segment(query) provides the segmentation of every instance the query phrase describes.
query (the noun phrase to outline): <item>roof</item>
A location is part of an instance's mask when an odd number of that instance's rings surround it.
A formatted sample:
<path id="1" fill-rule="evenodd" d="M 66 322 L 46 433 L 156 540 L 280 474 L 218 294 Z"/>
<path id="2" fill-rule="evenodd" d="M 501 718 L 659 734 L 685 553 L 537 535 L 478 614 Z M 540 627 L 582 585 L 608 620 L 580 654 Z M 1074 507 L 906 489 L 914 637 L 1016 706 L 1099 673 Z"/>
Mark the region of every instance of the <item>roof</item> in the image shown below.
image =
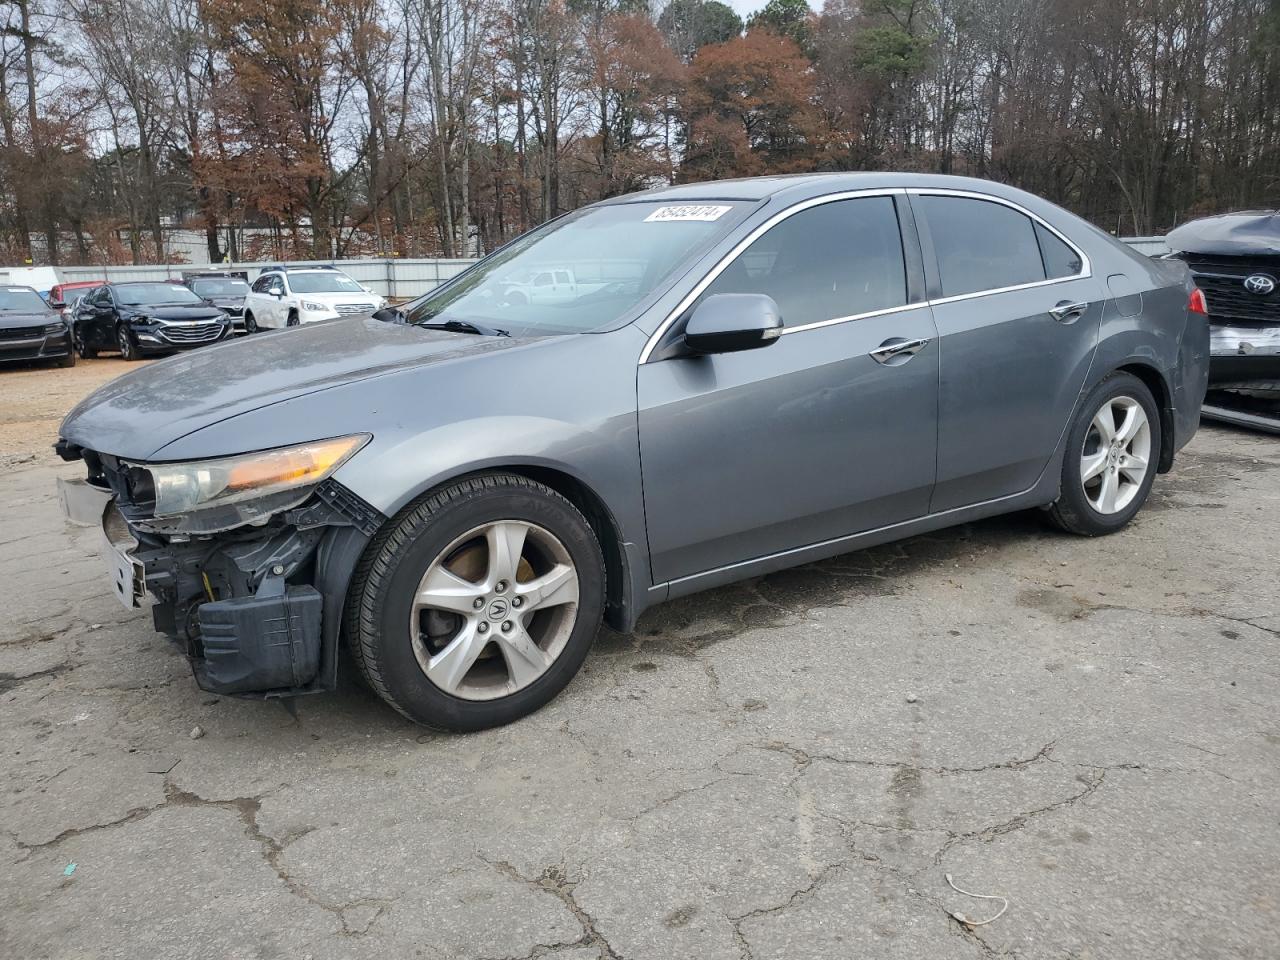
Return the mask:
<path id="1" fill-rule="evenodd" d="M 606 200 L 607 204 L 653 201 L 706 202 L 717 200 L 738 201 L 760 201 L 784 195 L 792 201 L 835 192 L 869 189 L 909 188 L 940 188 L 975 191 L 1025 202 L 1033 197 L 1025 192 L 994 181 L 968 177 L 917 173 L 876 171 L 872 172 L 829 172 L 708 181 L 659 187 Z"/>

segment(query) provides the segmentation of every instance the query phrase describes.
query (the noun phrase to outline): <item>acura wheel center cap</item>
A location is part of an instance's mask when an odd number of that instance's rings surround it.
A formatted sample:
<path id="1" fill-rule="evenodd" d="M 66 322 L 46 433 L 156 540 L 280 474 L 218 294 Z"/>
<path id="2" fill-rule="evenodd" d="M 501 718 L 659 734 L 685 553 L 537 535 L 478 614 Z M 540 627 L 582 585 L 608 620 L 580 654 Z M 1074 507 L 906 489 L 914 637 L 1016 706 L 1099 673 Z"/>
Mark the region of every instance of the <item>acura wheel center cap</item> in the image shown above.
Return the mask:
<path id="1" fill-rule="evenodd" d="M 494 599 L 489 605 L 488 610 L 489 619 L 495 621 L 504 619 L 507 615 L 510 607 L 507 600 L 503 599 Z"/>

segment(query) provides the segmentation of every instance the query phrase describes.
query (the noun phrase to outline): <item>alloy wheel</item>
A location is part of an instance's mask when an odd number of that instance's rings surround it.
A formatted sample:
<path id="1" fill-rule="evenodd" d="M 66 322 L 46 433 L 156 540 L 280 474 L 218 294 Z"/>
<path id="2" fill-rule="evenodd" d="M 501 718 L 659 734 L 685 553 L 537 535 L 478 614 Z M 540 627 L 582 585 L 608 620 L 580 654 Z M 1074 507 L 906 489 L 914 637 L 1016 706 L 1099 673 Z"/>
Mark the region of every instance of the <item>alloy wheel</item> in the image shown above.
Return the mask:
<path id="1" fill-rule="evenodd" d="M 1086 499 L 1094 510 L 1103 515 L 1115 514 L 1125 510 L 1138 494 L 1150 468 L 1151 446 L 1151 426 L 1144 408 L 1136 399 L 1126 396 L 1117 396 L 1104 403 L 1095 415 L 1086 434 L 1080 464 L 1080 475 Z"/>
<path id="2" fill-rule="evenodd" d="M 510 695 L 531 685 L 549 669 L 568 643 L 577 618 L 580 580 L 567 548 L 551 532 L 535 524 L 518 520 L 499 520 L 474 528 L 453 541 L 429 565 L 416 590 L 409 627 L 415 657 L 426 676 L 445 693 L 467 700 L 489 700 Z"/>
<path id="3" fill-rule="evenodd" d="M 117 327 L 117 337 L 120 353 L 122 358 L 127 360 L 132 359 L 134 350 L 133 344 L 124 325 Z"/>

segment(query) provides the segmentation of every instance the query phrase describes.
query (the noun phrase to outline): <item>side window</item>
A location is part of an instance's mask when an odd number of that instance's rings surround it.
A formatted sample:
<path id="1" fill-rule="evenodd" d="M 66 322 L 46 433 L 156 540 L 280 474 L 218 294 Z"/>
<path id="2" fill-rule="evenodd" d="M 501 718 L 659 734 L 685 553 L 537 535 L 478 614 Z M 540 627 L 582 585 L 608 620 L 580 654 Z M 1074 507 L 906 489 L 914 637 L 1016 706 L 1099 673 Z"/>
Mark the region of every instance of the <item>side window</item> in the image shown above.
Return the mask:
<path id="1" fill-rule="evenodd" d="M 702 297 L 723 293 L 764 293 L 778 302 L 784 326 L 793 327 L 903 306 L 906 302 L 906 274 L 900 233 L 892 197 L 867 197 L 825 203 L 800 212 L 778 223 L 744 250 L 705 290 Z"/>
<path id="2" fill-rule="evenodd" d="M 534 287 L 543 287 L 552 285 L 551 273 L 541 273 L 535 276 L 533 283 Z"/>
<path id="3" fill-rule="evenodd" d="M 265 293 L 268 289 L 272 279 L 270 275 L 262 275 L 257 278 L 252 285 L 251 290 L 255 293 Z"/>
<path id="4" fill-rule="evenodd" d="M 943 296 L 948 297 L 1045 280 L 1046 276 L 1032 220 L 1014 209 L 995 202 L 959 197 L 923 195 L 920 199 L 932 238 L 940 274 Z"/>
<path id="5" fill-rule="evenodd" d="M 1075 276 L 1083 270 L 1083 263 L 1079 254 L 1054 234 L 1039 223 L 1035 223 L 1035 229 L 1046 274 L 1050 280 Z"/>

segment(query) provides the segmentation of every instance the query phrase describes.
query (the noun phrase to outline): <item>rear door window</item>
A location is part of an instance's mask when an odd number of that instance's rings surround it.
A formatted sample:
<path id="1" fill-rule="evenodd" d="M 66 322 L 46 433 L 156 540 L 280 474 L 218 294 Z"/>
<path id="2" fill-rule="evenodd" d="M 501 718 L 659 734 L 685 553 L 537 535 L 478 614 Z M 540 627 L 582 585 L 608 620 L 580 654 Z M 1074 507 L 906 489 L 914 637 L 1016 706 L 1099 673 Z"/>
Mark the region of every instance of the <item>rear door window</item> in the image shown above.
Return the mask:
<path id="1" fill-rule="evenodd" d="M 944 298 L 1016 286 L 1046 280 L 1046 273 L 1033 221 L 1025 215 L 1000 203 L 964 197 L 925 195 L 918 197 L 932 238 Z"/>

